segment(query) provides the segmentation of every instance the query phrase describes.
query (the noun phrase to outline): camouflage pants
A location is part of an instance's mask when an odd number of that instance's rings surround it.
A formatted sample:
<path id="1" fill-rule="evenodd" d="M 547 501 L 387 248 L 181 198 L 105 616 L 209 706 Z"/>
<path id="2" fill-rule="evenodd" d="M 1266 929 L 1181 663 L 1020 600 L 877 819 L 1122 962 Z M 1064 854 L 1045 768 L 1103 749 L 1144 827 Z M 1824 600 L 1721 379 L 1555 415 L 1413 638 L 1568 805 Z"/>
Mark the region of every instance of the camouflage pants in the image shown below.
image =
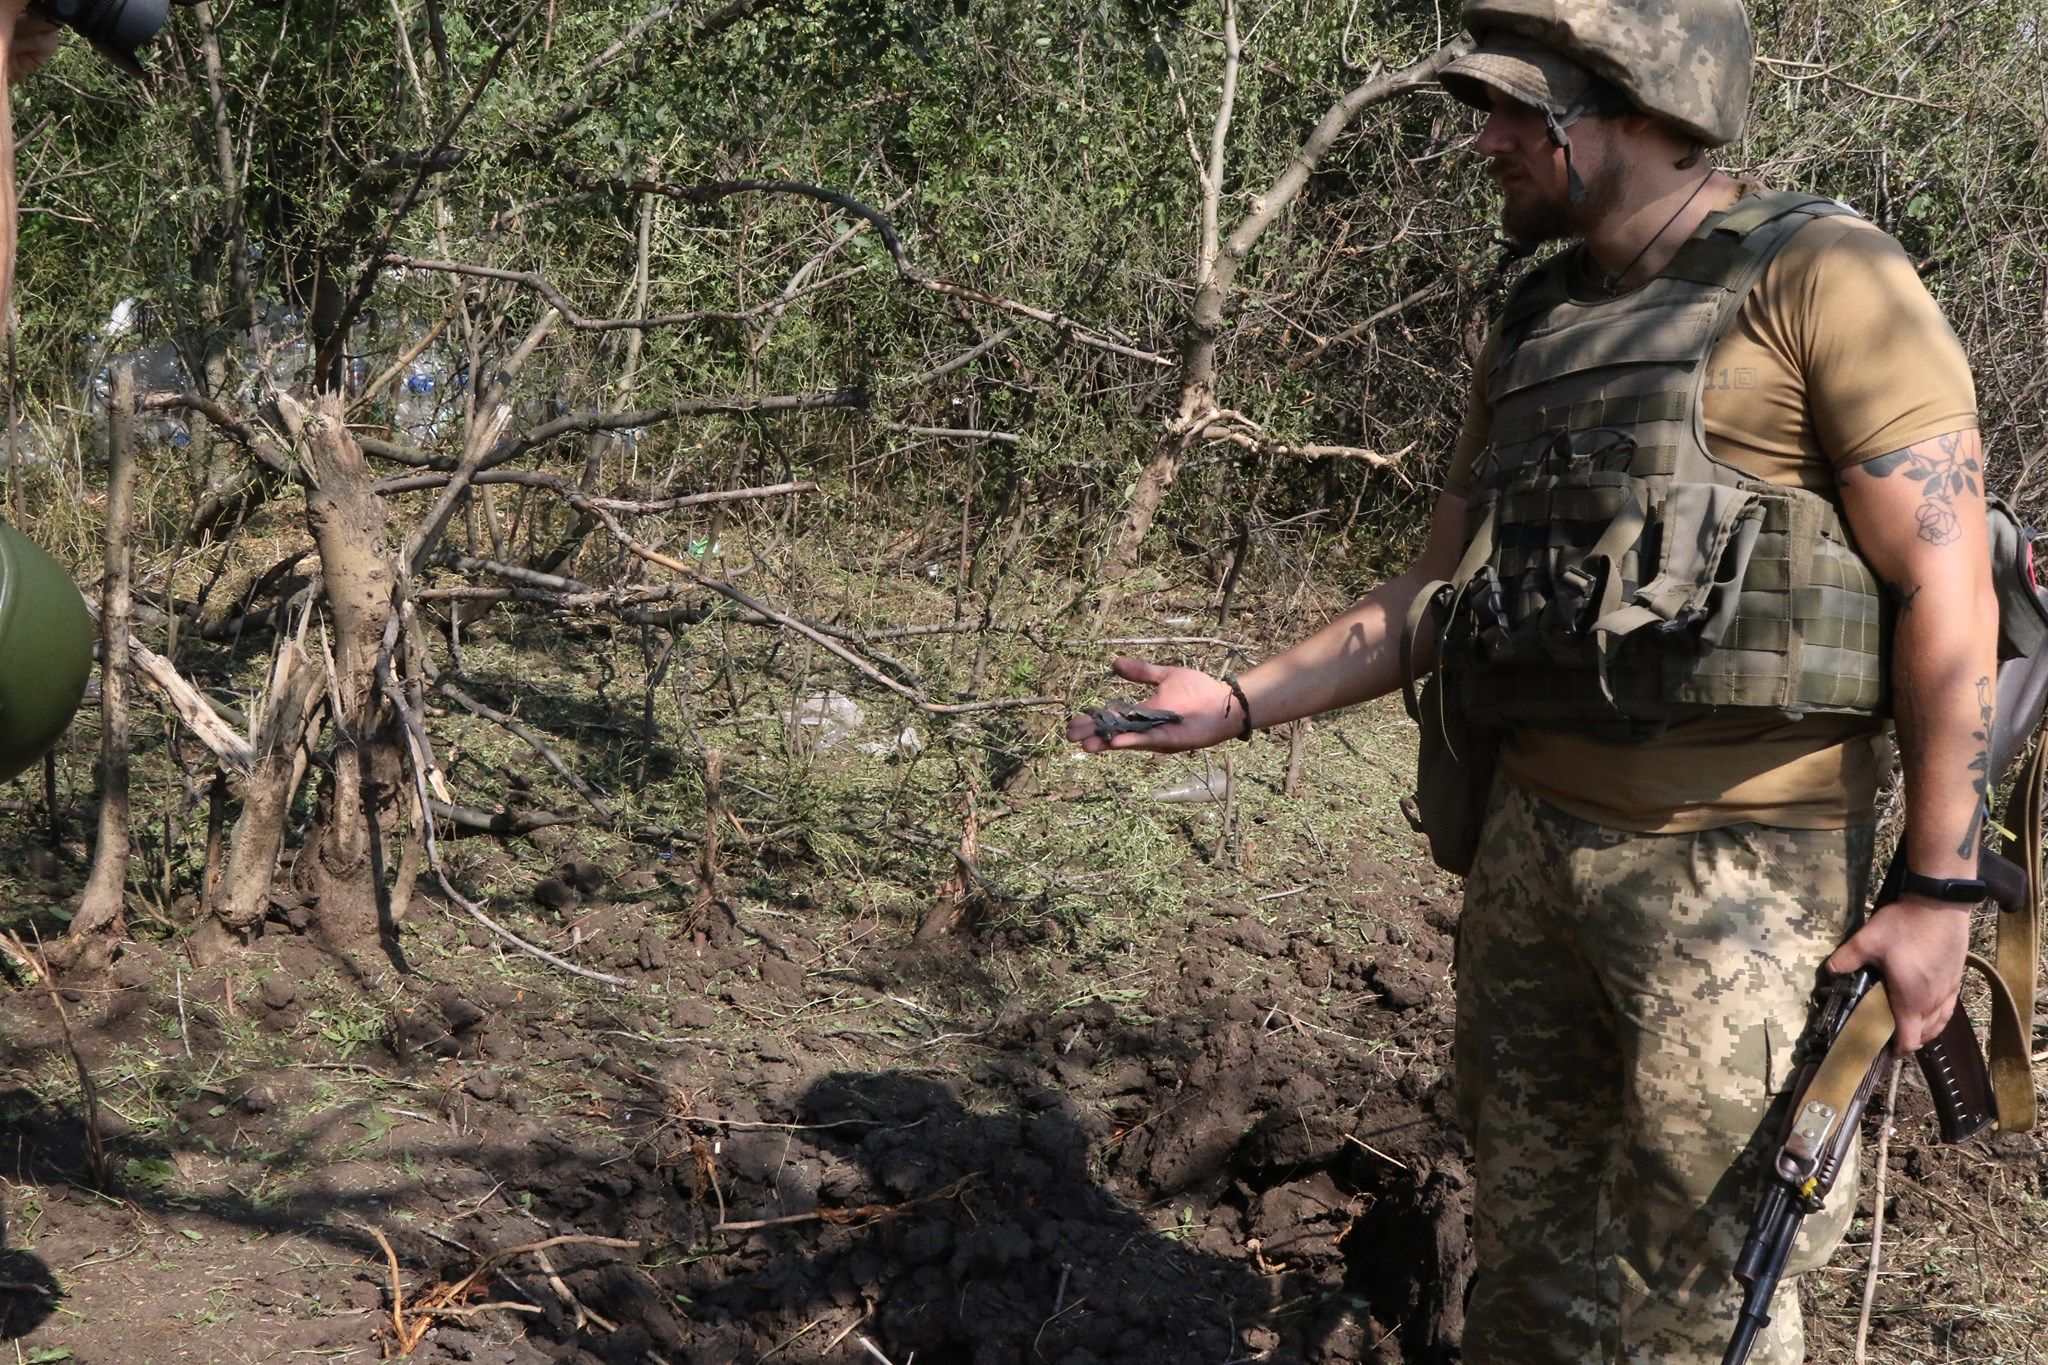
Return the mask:
<path id="1" fill-rule="evenodd" d="M 1459 931 L 1455 1061 L 1461 1116 L 1475 1155 L 1475 1276 L 1468 1308 L 1464 1359 L 1471 1365 L 1610 1362 L 1720 1362 L 1740 1303 L 1731 1268 L 1763 1181 L 1762 1153 L 1818 966 L 1840 940 L 1869 871 L 1870 828 L 1818 832 L 1746 824 L 1688 834 L 1639 836 L 1582 822 L 1503 782 L 1493 796 Z M 1783 1365 L 1805 1358 L 1794 1276 L 1821 1263 L 1839 1242 L 1855 1205 L 1853 1165 L 1823 1212 L 1807 1220 L 1752 1361 Z"/>

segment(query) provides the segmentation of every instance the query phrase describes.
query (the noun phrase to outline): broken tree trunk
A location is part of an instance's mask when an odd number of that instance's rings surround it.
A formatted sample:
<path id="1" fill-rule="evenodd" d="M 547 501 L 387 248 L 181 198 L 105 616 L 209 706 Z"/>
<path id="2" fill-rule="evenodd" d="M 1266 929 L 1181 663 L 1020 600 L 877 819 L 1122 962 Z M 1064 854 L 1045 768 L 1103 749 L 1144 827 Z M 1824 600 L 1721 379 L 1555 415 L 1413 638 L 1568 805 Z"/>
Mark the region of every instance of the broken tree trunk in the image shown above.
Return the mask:
<path id="1" fill-rule="evenodd" d="M 308 755 L 324 694 L 325 665 L 308 653 L 305 628 L 281 642 L 251 735 L 252 758 L 240 815 L 237 820 L 213 909 L 214 923 L 238 936 L 246 936 L 267 912 L 278 860 L 284 845 L 290 808 L 308 765 Z M 195 957 L 205 952 L 201 943 L 195 942 Z"/>
<path id="2" fill-rule="evenodd" d="M 320 557 L 330 656 L 328 662 L 333 748 L 316 818 L 294 872 L 298 890 L 313 906 L 318 935 L 344 954 L 377 940 L 395 954 L 394 905 L 408 902 L 411 886 L 393 886 L 392 870 L 411 877 L 416 860 L 400 854 L 417 833 L 407 827 L 403 729 L 378 680 L 379 663 L 395 601 L 396 566 L 385 503 L 372 489 L 373 480 L 362 450 L 348 430 L 339 396 L 324 393 L 307 410 L 282 397 L 279 408 L 296 436 L 309 525 Z"/>

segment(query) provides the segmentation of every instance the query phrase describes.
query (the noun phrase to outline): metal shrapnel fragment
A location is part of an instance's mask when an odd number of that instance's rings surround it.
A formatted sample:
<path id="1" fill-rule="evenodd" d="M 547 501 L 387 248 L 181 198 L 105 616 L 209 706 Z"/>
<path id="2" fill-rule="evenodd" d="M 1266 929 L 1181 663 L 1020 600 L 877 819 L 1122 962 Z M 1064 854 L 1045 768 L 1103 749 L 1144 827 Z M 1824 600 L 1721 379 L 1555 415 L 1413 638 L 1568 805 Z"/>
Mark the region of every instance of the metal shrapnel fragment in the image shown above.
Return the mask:
<path id="1" fill-rule="evenodd" d="M 1164 725 L 1179 722 L 1182 718 L 1178 713 L 1170 710 L 1145 707 L 1128 703 L 1112 702 L 1102 706 L 1088 708 L 1083 712 L 1095 722 L 1095 736 L 1105 740 L 1118 733 L 1142 733 Z"/>

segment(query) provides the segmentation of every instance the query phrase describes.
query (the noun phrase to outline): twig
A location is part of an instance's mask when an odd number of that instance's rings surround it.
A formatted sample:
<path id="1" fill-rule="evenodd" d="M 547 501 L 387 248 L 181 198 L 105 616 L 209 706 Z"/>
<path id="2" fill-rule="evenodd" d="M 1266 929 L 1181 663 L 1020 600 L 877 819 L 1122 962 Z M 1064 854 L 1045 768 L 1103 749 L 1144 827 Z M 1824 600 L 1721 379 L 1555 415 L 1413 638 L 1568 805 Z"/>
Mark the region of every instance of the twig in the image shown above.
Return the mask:
<path id="1" fill-rule="evenodd" d="M 958 371 L 1007 342 L 1016 335 L 1019 329 L 1013 326 L 997 330 L 971 348 L 934 368 L 914 375 L 888 381 L 886 387 L 893 389 L 913 386 L 918 384 L 932 382 Z"/>
<path id="2" fill-rule="evenodd" d="M 1015 698 L 965 703 L 937 703 L 925 699 L 920 688 L 895 681 L 812 623 L 783 613 L 729 583 L 708 577 L 692 567 L 641 542 L 623 527 L 610 510 L 592 507 L 612 535 L 634 555 L 677 574 L 799 634 L 846 662 L 870 681 L 912 702 L 927 713 L 951 715 L 983 711 L 1063 705 L 1061 699 L 1050 697 Z"/>
<path id="3" fill-rule="evenodd" d="M 1355 1144 L 1373 1155 L 1405 1171 L 1412 1171 L 1408 1164 L 1368 1143 L 1355 1135 L 1347 1133 L 1343 1136 L 1345 1141 Z"/>
<path id="4" fill-rule="evenodd" d="M 1790 83 L 1799 84 L 1816 79 L 1840 85 L 1874 98 L 1916 105 L 1948 113 L 1949 107 L 1922 98 L 1873 89 L 1838 75 L 1836 67 L 1816 67 L 1810 63 L 1789 61 L 1758 56 L 1755 62 Z M 1789 70 L 1796 67 L 1810 68 L 1795 75 Z"/>
<path id="5" fill-rule="evenodd" d="M 570 300 L 538 272 L 512 270 L 460 262 L 426 259 L 388 253 L 382 260 L 387 266 L 512 282 L 533 290 L 558 312 L 571 328 L 585 332 L 645 331 L 698 322 L 743 322 L 787 307 L 793 299 L 859 273 L 860 267 L 837 273 L 797 291 L 795 295 L 779 296 L 743 310 L 705 310 L 649 317 L 593 318 L 579 311 Z"/>
<path id="6" fill-rule="evenodd" d="M 475 921 L 520 950 L 573 975 L 614 986 L 630 985 L 622 978 L 577 965 L 531 943 L 492 919 L 479 904 L 470 900 L 455 888 L 441 857 L 433 813 L 434 804 L 427 787 L 427 773 L 433 769 L 431 744 L 422 720 L 398 686 L 391 667 L 391 650 L 397 634 L 400 612 L 395 606 L 387 623 L 385 642 L 376 666 L 377 680 L 401 721 L 407 740 L 415 794 L 428 861 L 444 894 Z"/>
<path id="7" fill-rule="evenodd" d="M 883 1365 L 895 1365 L 891 1360 L 882 1352 L 864 1334 L 855 1338 L 861 1347 L 871 1356 Z"/>
<path id="8" fill-rule="evenodd" d="M 531 1249 L 535 1260 L 542 1270 L 550 1286 L 575 1315 L 576 1326 L 580 1329 L 587 1323 L 594 1324 L 608 1332 L 617 1331 L 617 1325 L 584 1304 L 568 1287 L 558 1274 L 542 1249 Z"/>
<path id="9" fill-rule="evenodd" d="M 174 985 L 179 1022 L 179 1036 L 187 1058 L 193 1057 L 189 1039 L 185 1001 L 182 986 L 182 972 L 181 965 L 174 963 Z"/>
<path id="10" fill-rule="evenodd" d="M 271 434 L 263 432 L 216 401 L 194 390 L 179 392 L 159 392 L 138 397 L 135 408 L 139 411 L 182 410 L 196 412 L 207 418 L 213 429 L 226 435 L 256 458 L 266 469 L 275 474 L 288 475 L 291 471 L 291 461 Z"/>
<path id="11" fill-rule="evenodd" d="M 88 1164 L 94 1187 L 104 1191 L 111 1184 L 111 1167 L 104 1139 L 97 1084 L 79 1049 L 39 935 L 35 960 L 58 1018 L 62 1036 L 78 1076 L 84 1108 Z"/>
<path id="12" fill-rule="evenodd" d="M 457 829 L 482 834 L 501 835 L 523 835 L 542 829 L 576 822 L 575 818 L 544 811 L 511 811 L 489 812 L 436 800 L 430 804 L 436 819 Z"/>
<path id="13" fill-rule="evenodd" d="M 732 180 L 681 186 L 650 180 L 605 180 L 583 175 L 578 182 L 587 188 L 601 188 L 624 194 L 651 193 L 694 204 L 706 204 L 744 193 L 780 193 L 832 204 L 873 224 L 900 275 L 908 284 L 937 294 L 987 306 L 1055 328 L 1066 340 L 1167 369 L 1175 363 L 1170 357 L 1136 347 L 1086 329 L 1060 313 L 1026 304 L 928 273 L 910 259 L 892 222 L 883 213 L 844 193 L 808 183 L 788 180 Z"/>
<path id="14" fill-rule="evenodd" d="M 395 1339 L 401 1355 L 410 1355 L 431 1322 L 431 1315 L 423 1315 L 419 1321 L 409 1327 L 405 1319 L 403 1289 L 400 1265 L 392 1244 L 379 1228 L 365 1224 L 386 1255 L 389 1270 L 392 1301 L 391 1316 Z"/>
<path id="15" fill-rule="evenodd" d="M 371 1234 L 385 1254 L 390 1275 L 392 1302 L 392 1325 L 400 1355 L 411 1355 L 438 1317 L 464 1317 L 495 1309 L 519 1312 L 538 1311 L 528 1305 L 500 1302 L 462 1307 L 459 1302 L 485 1272 L 500 1263 L 520 1255 L 531 1254 L 539 1261 L 551 1285 L 578 1314 L 578 1327 L 586 1319 L 614 1331 L 616 1327 L 586 1308 L 562 1283 L 543 1254 L 550 1247 L 569 1244 L 592 1245 L 638 1250 L 642 1244 L 636 1241 L 583 1234 L 566 1234 L 490 1253 L 457 1282 L 435 1286 L 421 1295 L 408 1322 L 399 1260 L 389 1238 L 376 1226 L 360 1221 L 356 1224 Z"/>
<path id="16" fill-rule="evenodd" d="M 861 1313 L 846 1325 L 825 1347 L 822 1355 L 828 1355 L 863 1323 L 871 1315 L 872 1309 Z"/>
<path id="17" fill-rule="evenodd" d="M 409 160 L 415 171 L 410 183 L 392 203 L 365 262 L 345 295 L 329 336 L 322 338 L 315 360 L 316 371 L 324 376 L 336 369 L 342 350 L 383 269 L 383 257 L 400 225 L 411 212 L 432 176 L 453 167 L 454 138 L 495 78 L 502 63 L 543 5 L 537 0 L 519 16 L 484 63 L 463 100 L 443 124 L 427 152 Z"/>
<path id="18" fill-rule="evenodd" d="M 481 718 L 498 725 L 524 742 L 545 762 L 567 781 L 574 791 L 608 824 L 615 818 L 614 810 L 597 788 L 575 773 L 561 756 L 535 732 L 515 717 L 496 710 L 475 699 L 444 678 L 437 685 L 441 693 Z"/>
<path id="19" fill-rule="evenodd" d="M 1870 1252 L 1855 1338 L 1854 1359 L 1856 1365 L 1866 1365 L 1868 1335 L 1872 1318 L 1881 1262 L 1881 1251 L 1885 1220 L 1885 1203 L 1889 1150 L 1892 1135 L 1896 1093 L 1899 1082 L 1899 1068 L 1894 1064 L 1881 1116 Z"/>
<path id="20" fill-rule="evenodd" d="M 0 932 L 0 955 L 12 962 L 26 984 L 32 985 L 45 978 L 43 968 L 19 937 L 11 932 Z"/>
<path id="21" fill-rule="evenodd" d="M 889 1220 L 923 1204 L 954 1197 L 983 1174 L 977 1170 L 929 1194 L 895 1204 L 861 1206 L 848 1209 L 820 1209 L 768 1219 L 722 1222 L 713 1226 L 713 1232 L 748 1232 L 820 1221 L 835 1225 L 864 1224 Z"/>
<path id="22" fill-rule="evenodd" d="M 685 399 L 661 408 L 626 412 L 569 414 L 499 440 L 481 463 L 481 469 L 493 469 L 539 447 L 569 435 L 650 427 L 682 417 L 758 413 L 795 413 L 837 409 L 857 409 L 865 406 L 869 397 L 864 389 L 850 388 L 809 393 L 752 398 L 735 396 Z"/>
<path id="23" fill-rule="evenodd" d="M 1449 291 L 1444 285 L 1429 285 L 1414 291 L 1397 301 L 1384 307 L 1360 321 L 1326 338 L 1319 339 L 1312 348 L 1288 361 L 1288 370 L 1299 370 L 1333 347 L 1344 343 L 1363 335 L 1380 322 L 1398 314 L 1413 306 L 1440 296 Z"/>
<path id="24" fill-rule="evenodd" d="M 933 439 L 980 440 L 1015 446 L 1021 443 L 1022 437 L 1014 433 L 995 430 L 919 426 L 892 420 L 877 420 L 876 425 L 887 431 Z"/>
<path id="25" fill-rule="evenodd" d="M 397 355 L 387 368 L 365 384 L 362 391 L 350 406 L 351 413 L 359 406 L 370 401 L 431 347 L 448 325 L 450 318 L 444 315 L 417 340 Z"/>

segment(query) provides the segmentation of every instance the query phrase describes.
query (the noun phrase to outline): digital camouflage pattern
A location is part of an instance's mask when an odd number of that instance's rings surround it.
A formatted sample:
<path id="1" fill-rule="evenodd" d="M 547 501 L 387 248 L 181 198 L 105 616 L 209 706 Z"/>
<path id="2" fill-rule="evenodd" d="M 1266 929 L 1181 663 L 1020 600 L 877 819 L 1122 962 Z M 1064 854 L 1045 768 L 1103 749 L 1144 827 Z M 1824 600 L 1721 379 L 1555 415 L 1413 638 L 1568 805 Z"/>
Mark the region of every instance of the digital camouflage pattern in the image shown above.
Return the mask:
<path id="1" fill-rule="evenodd" d="M 1517 34 L 1572 59 L 1625 92 L 1637 107 L 1660 117 L 1709 146 L 1719 146 L 1738 138 L 1745 121 L 1753 70 L 1753 36 L 1743 0 L 1465 0 L 1462 21 L 1482 44 L 1489 33 Z"/>
<path id="2" fill-rule="evenodd" d="M 1861 905 L 1872 852 L 1871 829 L 1800 830 L 1741 824 L 1693 833 L 1645 835 L 1614 831 L 1574 818 L 1503 782 L 1494 793 L 1459 927 L 1455 1068 L 1461 1118 L 1475 1155 L 1475 1279 L 1467 1312 L 1466 1365 L 1611 1362 L 1713 1365 L 1721 1360 L 1740 1301 L 1731 1268 L 1764 1181 L 1764 1159 L 1819 965 L 1846 934 L 1852 906 Z M 1804 1358 L 1795 1276 L 1822 1263 L 1842 1238 L 1855 1205 L 1854 1161 L 1824 1211 L 1807 1219 L 1753 1360 L 1760 1365 L 1793 1365 Z"/>

